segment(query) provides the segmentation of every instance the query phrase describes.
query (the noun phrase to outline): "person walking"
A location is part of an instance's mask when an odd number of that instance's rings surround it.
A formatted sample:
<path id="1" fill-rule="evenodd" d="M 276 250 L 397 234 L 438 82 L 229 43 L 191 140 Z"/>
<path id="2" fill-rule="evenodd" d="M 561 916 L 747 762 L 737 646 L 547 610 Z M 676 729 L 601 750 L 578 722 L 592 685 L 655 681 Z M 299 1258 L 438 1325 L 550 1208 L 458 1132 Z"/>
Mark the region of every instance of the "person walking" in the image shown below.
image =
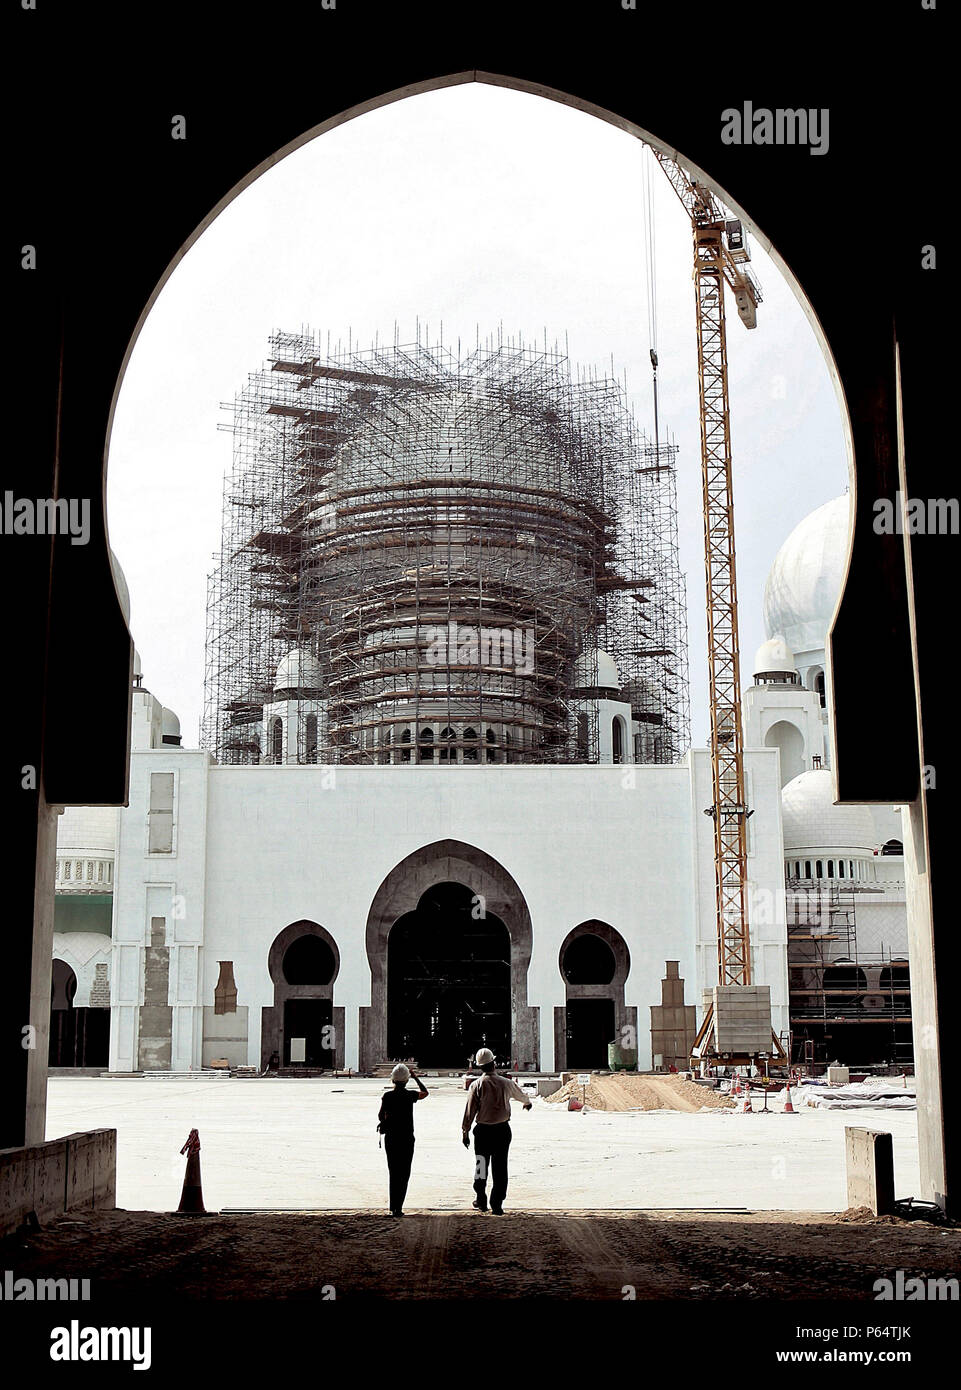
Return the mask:
<path id="1" fill-rule="evenodd" d="M 527 1112 L 533 1108 L 530 1098 L 513 1080 L 496 1073 L 493 1053 L 486 1047 L 478 1051 L 475 1061 L 484 1073 L 470 1086 L 462 1123 L 462 1139 L 465 1147 L 470 1147 L 469 1129 L 474 1122 L 475 1179 L 473 1185 L 476 1196 L 472 1206 L 482 1212 L 488 1211 L 487 1182 L 491 1177 L 490 1212 L 495 1215 L 503 1215 L 503 1203 L 508 1189 L 508 1151 L 512 1137 L 509 1121 L 511 1100 L 520 1101 Z"/>
<path id="2" fill-rule="evenodd" d="M 402 1216 L 409 1180 L 415 1142 L 413 1119 L 413 1105 L 430 1094 L 419 1076 L 411 1071 L 405 1063 L 398 1063 L 391 1072 L 392 1089 L 383 1095 L 378 1116 L 378 1130 L 383 1136 L 389 1172 L 389 1198 L 390 1214 L 395 1217 Z M 406 1089 L 409 1079 L 414 1079 L 419 1089 L 416 1093 Z"/>

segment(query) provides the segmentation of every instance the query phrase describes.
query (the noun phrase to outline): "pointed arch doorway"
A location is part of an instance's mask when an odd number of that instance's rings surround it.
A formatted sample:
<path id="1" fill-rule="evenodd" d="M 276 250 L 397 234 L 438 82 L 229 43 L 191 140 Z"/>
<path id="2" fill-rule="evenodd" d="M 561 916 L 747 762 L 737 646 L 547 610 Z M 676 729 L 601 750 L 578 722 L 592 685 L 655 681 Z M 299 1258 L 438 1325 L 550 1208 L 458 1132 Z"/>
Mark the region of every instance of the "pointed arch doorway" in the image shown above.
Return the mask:
<path id="1" fill-rule="evenodd" d="M 395 1057 L 413 1056 L 419 1065 L 460 1070 L 479 1046 L 490 1046 L 501 1063 L 531 1070 L 539 1066 L 538 1010 L 527 1005 L 527 979 L 532 943 L 530 915 L 520 887 L 498 861 L 475 846 L 447 839 L 424 847 L 407 856 L 388 874 L 375 895 L 368 916 L 366 945 L 371 974 L 371 1005 L 360 1009 L 360 1066 L 366 1070 Z"/>

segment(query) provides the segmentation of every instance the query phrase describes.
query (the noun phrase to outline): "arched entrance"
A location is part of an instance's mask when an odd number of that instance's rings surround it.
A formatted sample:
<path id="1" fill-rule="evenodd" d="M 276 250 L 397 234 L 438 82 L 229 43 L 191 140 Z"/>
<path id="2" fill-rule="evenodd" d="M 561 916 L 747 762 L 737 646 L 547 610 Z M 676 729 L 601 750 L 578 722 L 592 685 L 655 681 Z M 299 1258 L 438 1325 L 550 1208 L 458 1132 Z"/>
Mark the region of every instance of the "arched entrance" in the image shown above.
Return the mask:
<path id="1" fill-rule="evenodd" d="M 468 1063 L 479 1047 L 489 1046 L 500 1063 L 511 1062 L 510 933 L 497 915 L 485 912 L 471 887 L 458 883 L 439 883 L 424 892 L 414 912 L 407 913 L 395 923 L 388 937 L 387 984 L 387 1047 L 390 1057 L 414 1057 L 421 1066 L 458 1066 Z"/>
<path id="2" fill-rule="evenodd" d="M 52 1067 L 104 1067 L 108 1066 L 110 1013 L 108 1008 L 75 1007 L 78 985 L 77 975 L 69 964 L 56 957 L 52 963 L 48 1063 Z"/>
<path id="3" fill-rule="evenodd" d="M 268 968 L 274 987 L 274 1005 L 262 1011 L 261 1066 L 288 1068 L 310 1072 L 344 1067 L 344 1010 L 333 1004 L 334 985 L 340 966 L 339 952 L 332 936 L 319 924 L 305 919 L 291 924 L 278 934 L 271 946 L 268 957 Z"/>
<path id="4" fill-rule="evenodd" d="M 421 848 L 400 862 L 386 877 L 374 897 L 368 917 L 366 945 L 371 974 L 371 1005 L 360 1009 L 360 1066 L 366 1070 L 397 1056 L 413 1054 L 420 1065 L 462 1068 L 484 1033 L 497 1058 L 525 1069 L 538 1069 L 538 1011 L 527 1004 L 527 977 L 533 937 L 529 913 L 519 886 L 502 865 L 479 848 L 455 840 L 443 840 Z"/>
<path id="5" fill-rule="evenodd" d="M 561 1070 L 568 1068 L 606 1068 L 608 1064 L 608 1043 L 617 1042 L 637 1046 L 637 1009 L 624 1006 L 625 981 L 630 968 L 630 958 L 626 942 L 617 930 L 601 921 L 589 920 L 574 928 L 562 944 L 558 958 L 559 966 L 566 987 L 566 1006 L 555 1009 L 555 1065 Z"/>

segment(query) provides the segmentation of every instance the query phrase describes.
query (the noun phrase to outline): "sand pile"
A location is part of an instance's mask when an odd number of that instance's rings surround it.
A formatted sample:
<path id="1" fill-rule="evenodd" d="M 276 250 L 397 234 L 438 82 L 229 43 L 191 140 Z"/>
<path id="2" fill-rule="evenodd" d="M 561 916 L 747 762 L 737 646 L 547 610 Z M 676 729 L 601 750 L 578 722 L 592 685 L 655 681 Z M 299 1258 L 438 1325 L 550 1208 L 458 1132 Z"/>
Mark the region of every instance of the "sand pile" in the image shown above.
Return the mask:
<path id="1" fill-rule="evenodd" d="M 604 1111 L 649 1110 L 664 1109 L 692 1113 L 705 1109 L 731 1109 L 736 1103 L 707 1087 L 703 1087 L 675 1076 L 649 1076 L 621 1073 L 614 1076 L 592 1076 L 590 1084 L 584 1090 L 573 1080 L 545 1099 L 550 1103 L 565 1103 L 570 1095 L 585 1099 L 587 1107 Z"/>

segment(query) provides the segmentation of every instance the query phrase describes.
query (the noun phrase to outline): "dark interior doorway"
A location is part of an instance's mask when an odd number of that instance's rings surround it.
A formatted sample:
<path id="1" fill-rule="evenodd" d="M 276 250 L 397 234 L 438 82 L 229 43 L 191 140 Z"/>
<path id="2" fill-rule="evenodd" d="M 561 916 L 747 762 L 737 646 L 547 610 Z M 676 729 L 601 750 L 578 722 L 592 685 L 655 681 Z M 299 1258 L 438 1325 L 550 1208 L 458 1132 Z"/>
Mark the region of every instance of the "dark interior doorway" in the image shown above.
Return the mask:
<path id="1" fill-rule="evenodd" d="M 282 1066 L 299 1066 L 329 1069 L 335 1066 L 332 1041 L 333 1005 L 330 999 L 290 998 L 284 1002 L 283 1034 L 284 1052 Z M 304 1039 L 304 1059 L 291 1060 L 291 1043 L 293 1039 Z"/>
<path id="2" fill-rule="evenodd" d="M 420 1066 L 463 1067 L 481 1046 L 490 1047 L 499 1063 L 511 1062 L 510 934 L 500 917 L 484 912 L 471 889 L 460 883 L 446 882 L 432 886 L 421 897 L 415 910 L 400 917 L 388 933 L 387 968 L 387 1041 L 389 1058 L 414 1058 Z"/>
<path id="3" fill-rule="evenodd" d="M 567 1067 L 572 1068 L 606 1068 L 608 1064 L 608 1044 L 616 1040 L 615 1017 L 615 1005 L 612 999 L 573 998 L 567 1001 Z"/>
<path id="4" fill-rule="evenodd" d="M 65 962 L 55 959 L 52 964 L 48 1065 L 52 1067 L 107 1067 L 109 1059 L 109 1036 L 110 1010 L 105 1008 L 73 1007 L 78 983 L 74 971 Z"/>

